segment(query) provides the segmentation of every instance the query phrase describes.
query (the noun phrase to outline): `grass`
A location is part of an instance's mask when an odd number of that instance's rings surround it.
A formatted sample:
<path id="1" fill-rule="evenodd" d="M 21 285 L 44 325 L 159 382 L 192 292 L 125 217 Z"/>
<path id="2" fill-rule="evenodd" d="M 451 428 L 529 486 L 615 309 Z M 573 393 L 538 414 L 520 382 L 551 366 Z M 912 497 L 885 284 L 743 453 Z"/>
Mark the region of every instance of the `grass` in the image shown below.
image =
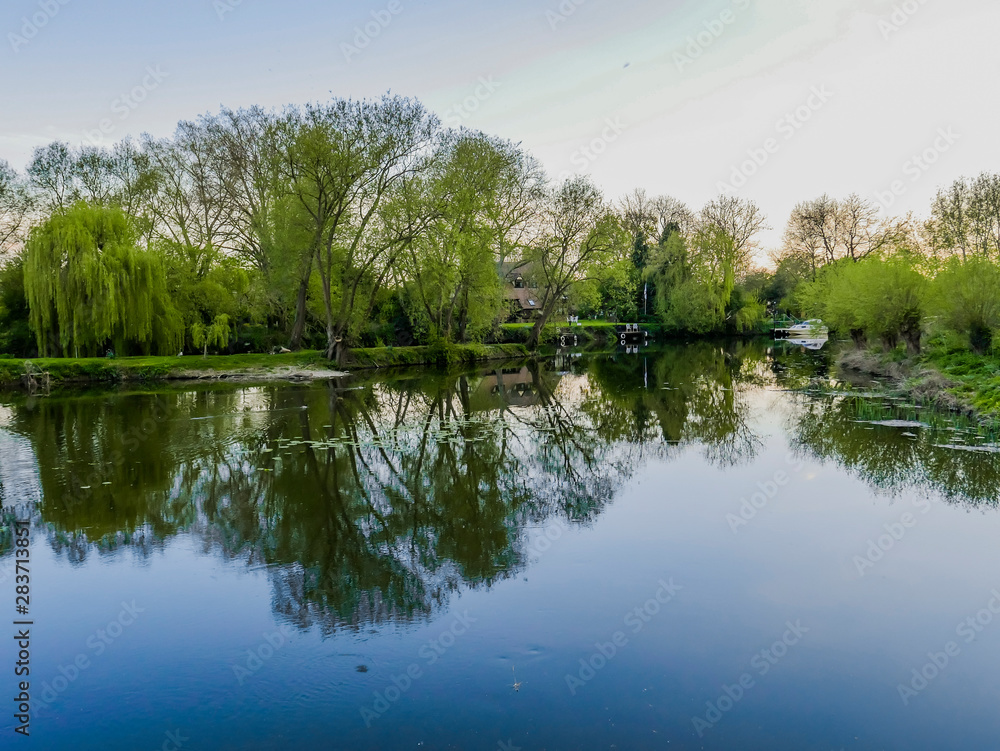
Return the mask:
<path id="1" fill-rule="evenodd" d="M 970 351 L 942 347 L 928 350 L 924 358 L 927 363 L 936 369 L 953 384 L 951 391 L 957 396 L 970 404 L 977 412 L 996 418 L 1000 418 L 1000 360 L 996 353 L 977 354 Z"/>
<path id="2" fill-rule="evenodd" d="M 28 360 L 34 367 L 49 374 L 52 383 L 69 383 L 177 380 L 203 376 L 206 372 L 233 375 L 256 371 L 265 372 L 285 368 L 305 370 L 337 369 L 319 351 L 302 351 L 288 354 L 251 354 L 215 356 L 90 358 L 46 358 Z M 485 360 L 525 357 L 528 353 L 522 345 L 450 345 L 445 347 L 423 347 L 356 349 L 351 351 L 347 369 L 358 369 L 418 365 L 464 363 Z M 0 384 L 19 384 L 25 372 L 25 359 L 0 359 Z"/>
<path id="3" fill-rule="evenodd" d="M 29 362 L 40 371 L 48 372 L 52 382 L 129 381 L 162 380 L 172 378 L 182 378 L 183 374 L 208 371 L 221 373 L 258 369 L 272 369 L 280 367 L 323 367 L 328 365 L 318 350 L 281 355 L 266 355 L 192 356 L 97 358 L 42 358 L 29 360 L 13 359 L 0 359 L 0 383 L 18 382 L 25 373 L 25 362 Z"/>
<path id="4" fill-rule="evenodd" d="M 964 344 L 945 338 L 938 338 L 930 341 L 919 356 L 909 358 L 902 347 L 890 352 L 848 349 L 840 356 L 840 363 L 847 367 L 884 378 L 889 382 L 890 388 L 913 397 L 917 401 L 976 416 L 985 422 L 1000 423 L 1000 357 L 996 352 L 981 354 L 973 352 Z"/>

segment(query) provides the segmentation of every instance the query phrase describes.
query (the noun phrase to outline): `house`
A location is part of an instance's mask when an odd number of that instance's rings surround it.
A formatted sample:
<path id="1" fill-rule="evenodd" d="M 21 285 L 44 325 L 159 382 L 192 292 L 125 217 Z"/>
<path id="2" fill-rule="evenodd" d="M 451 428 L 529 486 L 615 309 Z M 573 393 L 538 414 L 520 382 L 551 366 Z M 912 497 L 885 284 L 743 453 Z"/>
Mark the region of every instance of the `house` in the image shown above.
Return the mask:
<path id="1" fill-rule="evenodd" d="M 503 281 L 505 298 L 511 302 L 512 313 L 515 318 L 526 320 L 531 320 L 539 315 L 542 304 L 541 300 L 543 292 L 535 284 L 532 273 L 534 264 L 531 260 L 530 261 L 508 262 L 498 264 L 498 273 Z"/>
<path id="2" fill-rule="evenodd" d="M 485 373 L 470 395 L 470 411 L 475 412 L 500 410 L 509 407 L 525 407 L 534 406 L 544 403 L 543 394 L 554 392 L 561 379 L 561 374 L 543 371 L 536 377 L 528 367 L 515 367 L 495 370 Z"/>

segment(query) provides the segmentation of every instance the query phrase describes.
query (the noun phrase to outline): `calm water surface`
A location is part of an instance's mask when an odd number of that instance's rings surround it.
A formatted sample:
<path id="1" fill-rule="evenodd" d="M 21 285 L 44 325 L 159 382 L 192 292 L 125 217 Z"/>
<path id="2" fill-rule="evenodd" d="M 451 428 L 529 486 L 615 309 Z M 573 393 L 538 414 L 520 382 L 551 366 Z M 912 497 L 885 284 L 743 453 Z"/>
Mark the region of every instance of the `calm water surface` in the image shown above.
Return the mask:
<path id="1" fill-rule="evenodd" d="M 13 735 L 13 625 L 2 640 L 0 746 L 5 749 L 523 749 L 991 749 L 1000 746 L 1000 460 L 989 435 L 905 404 L 828 393 L 827 355 L 744 345 L 701 344 L 632 354 L 562 355 L 488 370 L 355 377 L 331 384 L 197 387 L 0 397 L 0 476 L 6 520 L 31 517 L 32 738 Z M 0 541 L 0 612 L 8 625 L 14 613 L 13 545 L 7 526 Z"/>

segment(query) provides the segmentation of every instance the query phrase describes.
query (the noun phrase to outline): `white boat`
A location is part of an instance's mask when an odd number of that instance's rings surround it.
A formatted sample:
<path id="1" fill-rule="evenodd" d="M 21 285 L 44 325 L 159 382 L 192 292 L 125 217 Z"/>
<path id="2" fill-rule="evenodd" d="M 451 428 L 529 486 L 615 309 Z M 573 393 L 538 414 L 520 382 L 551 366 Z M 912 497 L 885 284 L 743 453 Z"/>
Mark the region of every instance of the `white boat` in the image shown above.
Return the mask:
<path id="1" fill-rule="evenodd" d="M 816 339 L 828 337 L 829 331 L 828 327 L 824 325 L 823 321 L 819 319 L 811 319 L 795 325 L 788 327 L 787 332 L 790 337 L 808 337 L 812 339 Z"/>
<path id="2" fill-rule="evenodd" d="M 828 338 L 809 339 L 796 337 L 791 337 L 784 340 L 789 344 L 795 346 L 799 346 L 805 349 L 819 351 L 829 342 Z"/>

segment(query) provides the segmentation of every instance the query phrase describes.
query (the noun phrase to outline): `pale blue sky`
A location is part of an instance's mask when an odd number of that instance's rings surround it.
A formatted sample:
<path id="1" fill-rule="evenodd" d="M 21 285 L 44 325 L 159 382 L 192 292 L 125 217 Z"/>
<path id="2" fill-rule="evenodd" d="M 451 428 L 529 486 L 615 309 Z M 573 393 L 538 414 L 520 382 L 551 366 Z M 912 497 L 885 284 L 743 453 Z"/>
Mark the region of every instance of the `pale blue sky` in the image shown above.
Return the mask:
<path id="1" fill-rule="evenodd" d="M 762 204 L 774 229 L 763 239 L 774 245 L 794 203 L 823 193 L 881 195 L 893 212 L 925 212 L 937 186 L 964 174 L 1000 169 L 1000 146 L 993 134 L 997 108 L 991 95 L 1000 59 L 993 37 L 1000 26 L 1000 7 L 986 0 L 664 0 L 655 3 L 632 0 L 508 0 L 504 3 L 413 0 L 345 2 L 241 0 L 5 0 L 0 10 L 0 156 L 23 168 L 33 147 L 57 138 L 78 143 L 99 134 L 106 143 L 131 134 L 169 135 L 177 121 L 225 106 L 274 106 L 338 96 L 375 97 L 387 91 L 416 96 L 446 119 L 520 141 L 541 159 L 553 177 L 571 171 L 589 172 L 612 198 L 633 187 L 675 195 L 697 207 L 727 185 Z M 390 21 L 356 53 L 347 49 L 374 14 Z M 121 97 L 146 82 L 143 102 L 126 103 Z M 926 149 L 931 165 L 910 161 Z"/>

